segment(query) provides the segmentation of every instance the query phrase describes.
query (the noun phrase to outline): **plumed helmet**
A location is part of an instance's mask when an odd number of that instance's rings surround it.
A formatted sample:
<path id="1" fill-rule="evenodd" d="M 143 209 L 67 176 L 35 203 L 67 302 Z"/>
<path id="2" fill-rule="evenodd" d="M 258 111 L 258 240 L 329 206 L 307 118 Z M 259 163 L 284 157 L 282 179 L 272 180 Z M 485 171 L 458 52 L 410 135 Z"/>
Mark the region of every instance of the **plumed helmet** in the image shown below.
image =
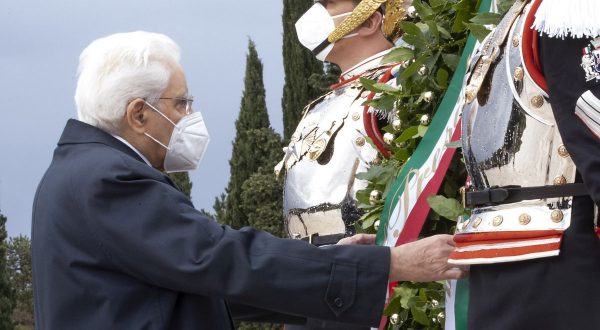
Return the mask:
<path id="1" fill-rule="evenodd" d="M 380 8 L 382 8 L 384 13 L 383 27 L 383 31 L 385 35 L 389 40 L 394 41 L 398 39 L 401 35 L 400 22 L 406 18 L 408 7 L 412 4 L 412 0 L 362 0 L 355 8 L 349 16 L 329 35 L 328 40 L 331 43 L 338 41 L 360 26 Z"/>

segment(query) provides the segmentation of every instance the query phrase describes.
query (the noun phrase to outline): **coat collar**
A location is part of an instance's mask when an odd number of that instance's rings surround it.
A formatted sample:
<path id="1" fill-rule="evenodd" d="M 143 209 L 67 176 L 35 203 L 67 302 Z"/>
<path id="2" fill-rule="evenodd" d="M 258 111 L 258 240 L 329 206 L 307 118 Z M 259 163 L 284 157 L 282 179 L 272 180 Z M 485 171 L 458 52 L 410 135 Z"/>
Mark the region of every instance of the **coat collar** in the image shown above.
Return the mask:
<path id="1" fill-rule="evenodd" d="M 133 150 L 128 146 L 114 137 L 110 134 L 98 128 L 74 119 L 69 119 L 58 142 L 58 146 L 74 144 L 100 143 L 116 149 L 136 159 L 145 164 L 145 161 Z"/>

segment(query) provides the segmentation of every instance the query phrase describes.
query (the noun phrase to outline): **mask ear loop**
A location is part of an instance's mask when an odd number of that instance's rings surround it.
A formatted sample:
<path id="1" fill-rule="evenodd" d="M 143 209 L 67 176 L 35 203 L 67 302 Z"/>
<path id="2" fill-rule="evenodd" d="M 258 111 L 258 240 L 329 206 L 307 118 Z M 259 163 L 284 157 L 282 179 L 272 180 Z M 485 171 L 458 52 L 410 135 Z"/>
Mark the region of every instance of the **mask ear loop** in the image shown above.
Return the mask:
<path id="1" fill-rule="evenodd" d="M 168 121 L 174 126 L 176 126 L 176 124 L 165 115 L 159 110 L 155 107 L 146 101 L 144 100 L 145 103 L 152 109 L 157 112 L 164 118 Z"/>
<path id="2" fill-rule="evenodd" d="M 164 118 L 171 123 L 174 127 L 175 128 L 177 128 L 177 125 L 165 115 L 155 107 L 146 101 L 144 99 L 145 104 L 149 106 L 152 109 L 157 112 Z M 144 132 L 144 135 L 148 137 L 163 147 L 168 150 L 170 150 L 170 148 L 155 138 L 148 134 L 149 133 Z"/>
<path id="3" fill-rule="evenodd" d="M 168 150 L 170 150 L 170 148 L 159 141 L 150 135 L 148 133 L 144 132 L 144 135 L 148 137 L 163 147 Z"/>

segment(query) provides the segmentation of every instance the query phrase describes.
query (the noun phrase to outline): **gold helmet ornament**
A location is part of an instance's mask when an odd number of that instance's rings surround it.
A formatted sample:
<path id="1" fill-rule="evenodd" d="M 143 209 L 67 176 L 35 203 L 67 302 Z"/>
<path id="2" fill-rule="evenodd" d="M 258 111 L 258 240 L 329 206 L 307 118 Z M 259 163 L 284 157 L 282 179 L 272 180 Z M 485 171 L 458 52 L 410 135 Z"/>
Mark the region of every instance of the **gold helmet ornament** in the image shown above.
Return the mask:
<path id="1" fill-rule="evenodd" d="M 328 41 L 333 44 L 357 28 L 376 12 L 379 8 L 383 9 L 384 16 L 382 29 L 385 36 L 392 42 L 396 41 L 401 35 L 400 22 L 406 18 L 408 7 L 412 4 L 412 0 L 362 0 L 354 9 L 349 17 L 343 20 L 328 37 Z"/>

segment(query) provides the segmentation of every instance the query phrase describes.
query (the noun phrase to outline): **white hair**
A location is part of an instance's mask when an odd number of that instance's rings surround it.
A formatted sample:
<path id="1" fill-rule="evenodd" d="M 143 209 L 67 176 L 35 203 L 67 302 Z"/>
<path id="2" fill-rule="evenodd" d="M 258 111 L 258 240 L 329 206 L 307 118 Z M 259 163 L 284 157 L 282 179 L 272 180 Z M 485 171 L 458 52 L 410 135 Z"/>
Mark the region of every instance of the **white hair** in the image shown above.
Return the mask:
<path id="1" fill-rule="evenodd" d="M 78 78 L 75 99 L 79 120 L 102 129 L 111 133 L 118 133 L 119 125 L 125 114 L 128 103 L 137 98 L 144 99 L 151 103 L 157 100 L 167 87 L 173 67 L 179 65 L 180 51 L 176 43 L 165 35 L 140 31 L 128 33 L 119 33 L 95 40 L 81 52 L 79 61 Z"/>

